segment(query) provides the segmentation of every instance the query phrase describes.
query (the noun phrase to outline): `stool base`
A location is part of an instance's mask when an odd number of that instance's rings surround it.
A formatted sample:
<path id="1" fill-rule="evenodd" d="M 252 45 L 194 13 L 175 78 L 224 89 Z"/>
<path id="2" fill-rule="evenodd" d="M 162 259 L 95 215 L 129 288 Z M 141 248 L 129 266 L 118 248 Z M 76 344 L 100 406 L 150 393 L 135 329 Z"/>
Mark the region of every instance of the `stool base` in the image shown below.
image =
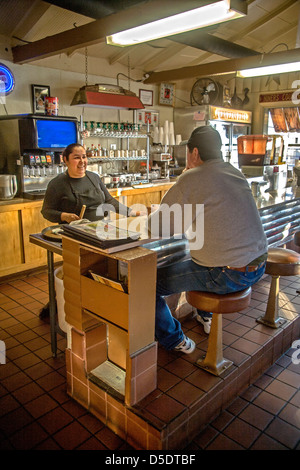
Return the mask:
<path id="1" fill-rule="evenodd" d="M 276 329 L 280 327 L 285 323 L 286 323 L 286 319 L 282 318 L 283 317 L 278 317 L 275 319 L 269 319 L 265 316 L 260 316 L 256 321 L 261 324 L 263 324 L 266 326 Z"/>
<path id="2" fill-rule="evenodd" d="M 223 358 L 219 363 L 215 364 L 209 363 L 211 362 L 207 360 L 207 357 L 203 357 L 203 359 L 198 359 L 196 362 L 196 366 L 216 376 L 220 376 L 221 374 L 227 370 L 232 366 L 233 362 Z"/>
<path id="3" fill-rule="evenodd" d="M 233 363 L 223 357 L 222 332 L 222 315 L 213 313 L 212 318 L 211 331 L 208 340 L 208 345 L 207 352 L 205 357 L 196 361 L 197 366 L 214 375 L 219 376 L 229 368 Z"/>
<path id="4" fill-rule="evenodd" d="M 280 276 L 274 275 L 272 277 L 267 307 L 265 314 L 257 319 L 256 322 L 263 324 L 268 327 L 276 329 L 283 325 L 287 320 L 278 315 L 279 311 L 279 280 Z"/>

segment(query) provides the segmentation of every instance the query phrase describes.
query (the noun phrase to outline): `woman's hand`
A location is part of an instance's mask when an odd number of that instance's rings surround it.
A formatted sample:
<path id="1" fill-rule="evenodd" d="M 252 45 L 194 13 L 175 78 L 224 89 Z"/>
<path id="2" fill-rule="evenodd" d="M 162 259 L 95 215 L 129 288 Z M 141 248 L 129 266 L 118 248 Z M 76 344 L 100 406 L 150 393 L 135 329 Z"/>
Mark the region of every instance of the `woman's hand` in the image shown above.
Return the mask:
<path id="1" fill-rule="evenodd" d="M 79 220 L 79 216 L 73 213 L 68 213 L 62 212 L 61 215 L 61 221 L 69 223 L 75 221 L 75 220 Z"/>

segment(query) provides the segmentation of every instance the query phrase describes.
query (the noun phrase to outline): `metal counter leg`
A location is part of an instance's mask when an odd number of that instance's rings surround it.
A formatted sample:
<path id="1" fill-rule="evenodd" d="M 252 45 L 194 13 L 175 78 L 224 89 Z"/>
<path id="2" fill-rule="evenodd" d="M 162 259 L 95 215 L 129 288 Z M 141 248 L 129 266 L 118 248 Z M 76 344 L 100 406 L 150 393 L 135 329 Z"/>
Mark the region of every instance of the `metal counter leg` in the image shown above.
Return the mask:
<path id="1" fill-rule="evenodd" d="M 51 342 L 51 348 L 53 357 L 56 357 L 57 349 L 57 345 L 56 322 L 56 308 L 55 293 L 54 270 L 54 261 L 53 252 L 47 250 L 48 277 L 49 297 L 49 312 L 50 320 Z"/>

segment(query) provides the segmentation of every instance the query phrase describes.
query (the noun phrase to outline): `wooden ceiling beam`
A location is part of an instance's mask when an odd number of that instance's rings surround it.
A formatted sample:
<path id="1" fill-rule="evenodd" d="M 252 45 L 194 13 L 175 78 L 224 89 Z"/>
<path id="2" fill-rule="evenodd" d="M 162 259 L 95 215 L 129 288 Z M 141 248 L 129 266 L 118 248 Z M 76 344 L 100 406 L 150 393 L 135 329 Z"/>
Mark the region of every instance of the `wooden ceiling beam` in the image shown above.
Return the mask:
<path id="1" fill-rule="evenodd" d="M 179 80 L 197 77 L 219 75 L 233 73 L 239 70 L 262 66 L 300 61 L 300 50 L 297 49 L 277 52 L 266 54 L 260 54 L 253 56 L 245 57 L 237 59 L 229 59 L 193 66 L 189 66 L 181 68 L 150 73 L 148 78 L 144 80 L 144 84 L 151 84 L 163 82 L 171 80 Z"/>
<path id="2" fill-rule="evenodd" d="M 79 27 L 21 46 L 16 46 L 12 48 L 13 59 L 15 63 L 24 63 L 66 52 L 70 49 L 79 48 L 105 41 L 106 36 L 113 34 L 117 32 L 138 26 L 142 24 L 154 21 L 161 18 L 176 14 L 199 6 L 199 1 L 195 0 L 164 0 L 148 0 L 148 2 L 134 6 Z"/>

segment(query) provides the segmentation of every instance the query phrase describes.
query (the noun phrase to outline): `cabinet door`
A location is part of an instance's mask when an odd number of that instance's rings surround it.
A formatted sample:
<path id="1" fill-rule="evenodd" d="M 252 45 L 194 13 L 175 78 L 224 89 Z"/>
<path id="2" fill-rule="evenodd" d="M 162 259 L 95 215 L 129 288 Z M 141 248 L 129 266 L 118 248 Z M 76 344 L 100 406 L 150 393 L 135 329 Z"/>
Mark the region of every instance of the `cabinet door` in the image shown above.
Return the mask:
<path id="1" fill-rule="evenodd" d="M 29 242 L 29 235 L 32 234 L 39 233 L 45 228 L 51 225 L 53 225 L 42 216 L 41 212 L 41 207 L 30 207 L 22 209 L 22 219 L 23 235 L 24 243 L 25 263 L 33 263 L 37 265 L 42 265 L 47 264 L 47 251 L 43 248 L 41 248 Z"/>
<path id="2" fill-rule="evenodd" d="M 20 211 L 11 211 L 9 212 L 4 212 L 0 213 L 0 230 L 1 238 L 0 249 L 1 269 L 7 268 L 23 263 L 22 245 L 22 241 L 20 237 Z"/>

